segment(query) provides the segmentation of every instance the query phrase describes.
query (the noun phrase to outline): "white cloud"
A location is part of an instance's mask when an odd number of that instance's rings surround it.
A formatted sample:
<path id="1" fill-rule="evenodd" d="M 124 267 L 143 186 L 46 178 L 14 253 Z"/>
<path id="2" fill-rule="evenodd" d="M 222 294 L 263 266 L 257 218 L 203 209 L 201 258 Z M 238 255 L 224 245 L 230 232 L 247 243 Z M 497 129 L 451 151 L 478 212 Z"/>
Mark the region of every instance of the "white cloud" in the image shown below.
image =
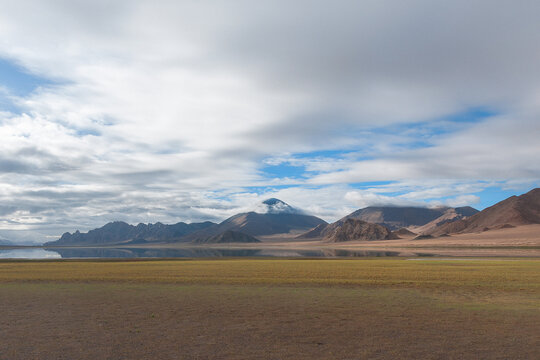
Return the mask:
<path id="1" fill-rule="evenodd" d="M 345 194 L 345 199 L 355 204 L 357 207 L 362 208 L 370 206 L 420 206 L 425 205 L 421 203 L 405 199 L 400 197 L 388 196 L 382 195 L 367 191 L 350 191 Z"/>
<path id="2" fill-rule="evenodd" d="M 65 229 L 88 228 L 119 218 L 134 222 L 218 219 L 252 208 L 256 202 L 271 195 L 332 221 L 359 206 L 373 203 L 428 204 L 438 197 L 454 197 L 446 203 L 460 204 L 478 201 L 473 194 L 492 184 L 536 183 L 540 177 L 538 134 L 540 109 L 540 51 L 534 46 L 540 39 L 539 4 L 529 2 L 455 1 L 447 3 L 429 1 L 325 2 L 264 2 L 234 1 L 234 5 L 211 2 L 147 1 L 0 1 L 0 55 L 55 84 L 15 98 L 5 88 L 0 91 L 22 109 L 22 114 L 0 112 L 0 228 L 25 229 L 53 234 Z M 265 165 L 287 164 L 307 169 L 307 179 L 270 177 L 259 171 Z M 483 107 L 496 114 L 479 123 L 454 123 L 448 116 Z M 353 189 L 349 183 L 391 181 L 366 192 Z M 345 150 L 343 155 L 324 155 L 324 150 Z M 319 155 L 298 157 L 295 153 L 317 151 Z"/>
<path id="3" fill-rule="evenodd" d="M 475 195 L 461 195 L 463 196 L 458 196 L 454 198 L 449 199 L 444 202 L 444 204 L 451 207 L 472 206 L 480 201 L 479 197 Z"/>
<path id="4" fill-rule="evenodd" d="M 365 191 L 350 191 L 345 194 L 345 199 L 356 205 L 358 208 L 362 208 L 370 206 L 396 206 L 401 207 L 405 206 L 426 207 L 434 207 L 447 206 L 452 207 L 469 206 L 473 206 L 481 200 L 478 196 L 470 194 L 460 195 L 444 199 L 445 200 L 428 200 L 432 197 L 428 196 L 415 200 L 411 200 L 411 196 L 407 193 L 403 195 L 395 196 L 386 196 L 367 190 Z"/>

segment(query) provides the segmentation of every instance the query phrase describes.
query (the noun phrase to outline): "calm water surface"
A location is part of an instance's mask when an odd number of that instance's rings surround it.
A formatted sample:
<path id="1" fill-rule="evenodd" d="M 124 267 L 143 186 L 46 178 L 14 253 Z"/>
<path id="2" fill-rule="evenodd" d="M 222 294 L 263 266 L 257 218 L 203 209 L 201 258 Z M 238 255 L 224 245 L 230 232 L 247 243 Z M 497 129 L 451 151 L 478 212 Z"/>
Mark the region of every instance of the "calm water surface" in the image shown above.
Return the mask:
<path id="1" fill-rule="evenodd" d="M 244 249 L 235 249 L 201 248 L 196 248 L 169 249 L 163 248 L 158 249 L 154 248 L 51 248 L 43 249 L 39 248 L 23 249 L 0 249 L 0 259 L 44 259 L 67 258 L 210 258 L 233 257 L 307 257 L 311 258 L 360 257 L 391 257 L 400 256 L 402 253 L 394 251 L 353 251 L 337 249 L 323 249 L 305 250 L 283 249 L 258 249 L 254 248 Z M 429 254 L 417 253 L 416 256 L 433 256 Z"/>

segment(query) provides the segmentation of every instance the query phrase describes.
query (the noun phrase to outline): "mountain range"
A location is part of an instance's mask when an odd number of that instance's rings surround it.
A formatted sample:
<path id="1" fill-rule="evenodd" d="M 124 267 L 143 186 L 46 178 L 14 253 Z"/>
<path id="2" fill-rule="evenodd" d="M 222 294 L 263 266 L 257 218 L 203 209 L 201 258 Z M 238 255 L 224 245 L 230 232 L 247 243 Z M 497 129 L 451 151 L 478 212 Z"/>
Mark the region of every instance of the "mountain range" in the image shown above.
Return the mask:
<path id="1" fill-rule="evenodd" d="M 218 224 L 210 222 L 186 224 L 182 222 L 172 225 L 166 225 L 161 223 L 130 225 L 124 222 L 111 222 L 100 228 L 84 233 L 77 231 L 73 233 L 65 232 L 59 240 L 46 243 L 47 246 L 86 245 L 137 244 L 164 242 L 193 242 L 197 243 L 234 242 L 256 242 L 248 239 L 258 236 L 280 234 L 286 234 L 292 232 L 300 233 L 321 224 L 328 224 L 323 220 L 314 216 L 304 214 L 301 210 L 295 208 L 280 200 L 272 198 L 262 202 L 258 210 L 265 213 L 252 212 L 242 213 L 233 216 Z M 242 237 L 238 233 L 246 235 Z"/>
<path id="2" fill-rule="evenodd" d="M 435 235 L 458 233 L 469 233 L 531 224 L 540 224 L 540 188 L 536 188 L 523 195 L 510 197 L 469 217 L 455 221 L 446 223 L 433 229 L 427 233 Z"/>
<path id="3" fill-rule="evenodd" d="M 299 238 L 323 238 L 324 241 L 329 242 L 341 242 L 355 240 L 359 241 L 378 240 L 383 240 L 398 239 L 399 237 L 391 231 L 388 227 L 378 224 L 368 222 L 351 217 L 343 219 L 331 224 L 319 226 L 305 234 L 299 236 Z"/>
<path id="4" fill-rule="evenodd" d="M 69 245 L 100 245 L 130 243 L 169 242 L 179 240 L 189 234 L 212 226 L 217 224 L 211 222 L 195 223 L 188 224 L 181 222 L 171 225 L 166 225 L 161 223 L 149 224 L 139 224 L 135 226 L 119 221 L 115 221 L 107 224 L 100 228 L 84 233 L 77 231 L 73 233 L 65 232 L 59 240 L 45 243 L 46 246 Z"/>
<path id="5" fill-rule="evenodd" d="M 426 225 L 433 222 L 440 223 L 446 220 L 461 219 L 475 214 L 479 211 L 471 207 L 460 207 L 456 208 L 444 207 L 431 208 L 413 207 L 401 207 L 387 206 L 385 207 L 367 207 L 356 211 L 346 216 L 341 220 L 352 218 L 385 226 L 391 230 L 396 230 L 402 228 L 417 227 Z"/>
<path id="6" fill-rule="evenodd" d="M 479 211 L 471 207 L 460 207 L 456 208 L 444 207 L 430 208 L 385 206 L 387 207 L 368 207 L 357 210 L 337 221 L 331 224 L 319 226 L 297 237 L 301 239 L 316 239 L 320 238 L 328 242 L 336 242 L 357 240 L 387 240 L 413 236 L 422 232 L 424 228 L 429 229 L 439 226 L 445 223 L 467 218 Z"/>
<path id="7" fill-rule="evenodd" d="M 382 206 L 359 209 L 331 224 L 317 217 L 306 214 L 282 201 L 274 198 L 266 200 L 254 211 L 234 215 L 218 224 L 209 222 L 187 224 L 182 222 L 172 225 L 166 225 L 161 223 L 132 225 L 122 222 L 112 222 L 100 228 L 84 233 L 79 232 L 63 234 L 59 240 L 44 244 L 48 246 L 71 245 L 96 245 L 162 243 L 171 242 L 202 243 L 259 242 L 261 237 L 272 235 L 289 239 L 318 240 L 329 242 L 380 240 L 389 240 L 403 237 L 408 238 L 416 235 L 425 236 L 438 236 L 457 233 L 476 232 L 523 225 L 540 223 L 540 189 L 534 189 L 520 196 L 513 196 L 481 211 L 468 207 L 443 207 L 433 208 Z"/>
<path id="8" fill-rule="evenodd" d="M 235 215 L 227 219 L 221 223 L 190 234 L 185 237 L 183 241 L 198 241 L 198 239 L 214 236 L 229 230 L 241 232 L 251 236 L 259 236 L 281 234 L 287 234 L 291 232 L 302 232 L 322 224 L 328 224 L 323 220 L 314 216 L 306 215 L 299 213 L 263 213 L 249 212 Z"/>

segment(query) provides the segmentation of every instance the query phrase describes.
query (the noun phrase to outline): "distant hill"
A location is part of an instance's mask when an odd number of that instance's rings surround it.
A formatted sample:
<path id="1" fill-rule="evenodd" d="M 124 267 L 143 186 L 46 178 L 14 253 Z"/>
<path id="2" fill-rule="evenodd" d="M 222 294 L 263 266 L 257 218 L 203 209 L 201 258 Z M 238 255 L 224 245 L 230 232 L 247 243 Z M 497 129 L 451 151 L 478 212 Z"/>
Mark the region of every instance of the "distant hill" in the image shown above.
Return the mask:
<path id="1" fill-rule="evenodd" d="M 412 237 L 417 235 L 417 233 L 411 231 L 405 228 L 401 228 L 401 229 L 393 231 L 393 234 L 397 235 L 399 237 Z"/>
<path id="2" fill-rule="evenodd" d="M 155 242 L 206 242 L 210 239 L 224 242 L 233 238 L 240 239 L 236 233 L 225 233 L 229 231 L 238 232 L 253 237 L 257 236 L 287 233 L 294 231 L 305 231 L 321 224 L 327 224 L 323 219 L 308 215 L 278 199 L 272 198 L 260 203 L 256 212 L 248 212 L 235 215 L 218 224 L 208 222 L 187 224 L 182 222 L 172 225 L 166 225 L 161 223 L 151 224 L 139 224 L 135 226 L 119 221 L 109 223 L 100 228 L 91 230 L 86 233 L 76 232 L 63 234 L 59 240 L 46 243 L 45 246 L 76 245 L 140 244 Z"/>
<path id="3" fill-rule="evenodd" d="M 122 222 L 118 221 L 109 223 L 100 228 L 84 233 L 77 231 L 73 233 L 65 232 L 59 240 L 45 243 L 46 246 L 72 245 L 101 245 L 125 243 L 127 242 L 134 243 L 163 242 L 168 242 L 177 240 L 193 232 L 207 228 L 216 224 L 211 222 L 193 223 L 189 224 L 181 222 L 173 225 L 166 225 L 161 223 L 149 224 L 139 224 L 135 226 Z"/>
<path id="4" fill-rule="evenodd" d="M 249 212 L 236 215 L 211 228 L 206 231 L 237 230 L 254 236 L 261 235 L 268 235 L 284 233 L 288 233 L 293 230 L 306 230 L 321 224 L 326 224 L 325 221 L 314 216 L 287 213 L 283 214 L 277 214 L 273 213 L 265 214 L 261 214 L 253 212 Z"/>
<path id="5" fill-rule="evenodd" d="M 393 232 L 388 238 L 397 238 L 400 236 L 409 237 L 420 233 L 415 229 L 432 223 L 431 228 L 435 227 L 439 224 L 464 218 L 478 212 L 479 211 L 471 207 L 450 208 L 448 207 L 430 208 L 412 207 L 399 207 L 385 206 L 383 207 L 367 207 L 353 212 L 334 223 L 329 225 L 322 224 L 297 237 L 302 239 L 317 238 L 324 238 L 328 236 L 328 232 L 343 224 L 346 220 L 353 219 L 372 224 L 377 224 Z"/>
<path id="6" fill-rule="evenodd" d="M 536 188 L 523 195 L 510 197 L 465 219 L 449 223 L 443 224 L 431 230 L 429 233 L 433 235 L 437 235 L 453 233 L 468 233 L 531 224 L 540 224 L 540 188 Z"/>
<path id="7" fill-rule="evenodd" d="M 433 221 L 441 217 L 449 210 L 453 210 L 460 217 L 470 216 L 479 211 L 470 207 L 463 207 L 454 209 L 446 207 L 433 208 L 413 207 L 402 207 L 385 206 L 381 207 L 367 207 L 356 211 L 346 216 L 344 219 L 351 218 L 362 220 L 367 222 L 376 223 L 387 227 L 392 230 L 396 230 L 402 228 L 408 228 L 414 226 L 421 226 Z"/>
<path id="8" fill-rule="evenodd" d="M 398 237 L 391 232 L 388 228 L 382 225 L 371 223 L 356 219 L 349 218 L 324 226 L 320 226 L 312 230 L 308 234 L 304 234 L 304 238 L 315 237 L 322 237 L 323 241 L 332 242 L 339 242 L 361 240 L 384 240 L 397 239 Z"/>
<path id="9" fill-rule="evenodd" d="M 446 211 L 439 217 L 421 226 L 410 226 L 409 229 L 417 234 L 424 234 L 431 233 L 433 230 L 442 225 L 458 221 L 459 220 L 465 219 L 479 212 L 477 210 L 471 207 L 459 207 L 457 208 L 446 208 Z"/>
<path id="10" fill-rule="evenodd" d="M 301 234 L 297 236 L 297 238 L 302 239 L 307 239 L 322 238 L 327 233 L 325 232 L 327 228 L 328 227 L 336 223 L 331 223 L 333 224 L 320 224 L 306 232 Z"/>
<path id="11" fill-rule="evenodd" d="M 211 226 L 206 229 L 190 234 L 183 239 L 185 241 L 195 241 L 198 239 L 204 239 L 230 230 L 244 233 L 253 236 L 284 234 L 294 231 L 305 231 L 322 224 L 327 224 L 325 221 L 317 217 L 305 214 L 301 211 L 294 208 L 280 200 L 276 199 L 270 199 L 262 202 L 262 207 L 260 211 L 265 211 L 264 213 L 254 212 L 241 213 L 233 216 L 216 225 Z"/>
<path id="12" fill-rule="evenodd" d="M 261 241 L 256 238 L 241 232 L 229 230 L 224 232 L 210 237 L 205 239 L 198 239 L 194 241 L 197 243 L 257 243 Z"/>

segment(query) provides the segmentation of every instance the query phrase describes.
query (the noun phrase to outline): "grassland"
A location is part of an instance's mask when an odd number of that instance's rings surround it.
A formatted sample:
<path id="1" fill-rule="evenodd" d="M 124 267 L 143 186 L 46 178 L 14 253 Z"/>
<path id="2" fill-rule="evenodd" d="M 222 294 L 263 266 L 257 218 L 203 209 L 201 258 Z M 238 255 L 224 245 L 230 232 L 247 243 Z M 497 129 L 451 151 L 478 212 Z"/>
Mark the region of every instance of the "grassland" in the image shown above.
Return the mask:
<path id="1" fill-rule="evenodd" d="M 399 358 L 446 359 L 534 359 L 540 358 L 540 259 L 421 260 L 389 259 L 348 260 L 228 259 L 223 260 L 97 261 L 0 261 L 0 304 L 3 314 L 0 318 L 0 359 L 116 359 L 149 358 L 172 359 L 395 359 Z"/>

